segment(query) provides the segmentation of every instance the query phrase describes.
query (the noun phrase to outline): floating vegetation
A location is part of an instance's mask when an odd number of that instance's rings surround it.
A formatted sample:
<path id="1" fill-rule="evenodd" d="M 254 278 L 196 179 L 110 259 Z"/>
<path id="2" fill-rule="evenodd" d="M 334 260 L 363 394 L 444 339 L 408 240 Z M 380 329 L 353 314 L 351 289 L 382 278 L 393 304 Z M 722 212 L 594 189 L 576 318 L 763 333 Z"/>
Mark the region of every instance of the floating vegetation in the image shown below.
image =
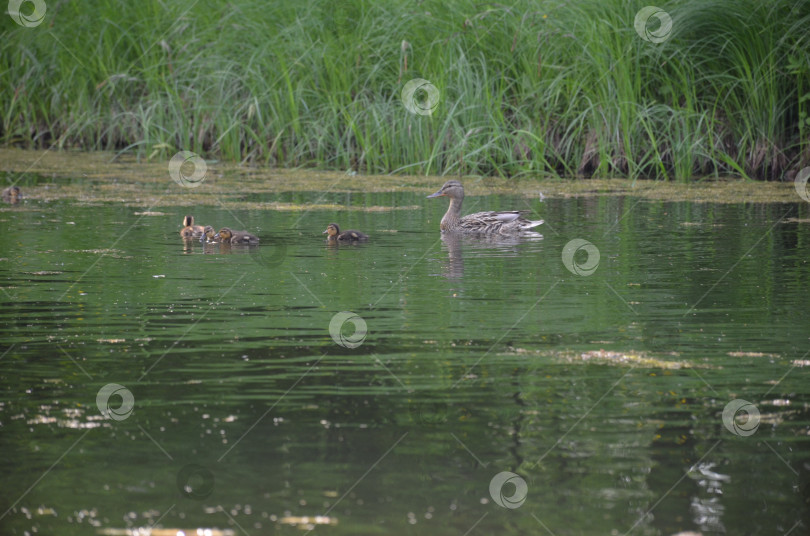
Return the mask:
<path id="1" fill-rule="evenodd" d="M 7 207 L 7 211 L 34 210 L 37 205 L 65 200 L 84 206 L 96 206 L 106 203 L 116 203 L 140 209 L 150 207 L 147 211 L 135 212 L 140 216 L 166 215 L 155 207 L 198 206 L 220 206 L 243 209 L 291 211 L 317 209 L 378 212 L 394 210 L 417 210 L 419 205 L 392 207 L 360 203 L 366 194 L 399 191 L 410 191 L 427 195 L 444 183 L 444 177 L 403 177 L 388 175 L 349 175 L 311 170 L 282 170 L 242 167 L 235 164 L 212 164 L 207 171 L 215 177 L 194 189 L 181 188 L 171 180 L 166 163 L 140 163 L 124 158 L 111 162 L 111 153 L 44 152 L 15 149 L 0 149 L 0 159 L 8 173 L 51 177 L 46 181 L 34 181 L 26 187 L 26 198 L 19 206 Z M 792 183 L 758 182 L 739 180 L 706 180 L 696 183 L 633 181 L 622 179 L 593 179 L 588 181 L 544 180 L 512 180 L 490 177 L 465 177 L 463 182 L 467 196 L 480 196 L 497 194 L 524 197 L 529 206 L 538 204 L 541 191 L 544 199 L 583 197 L 628 196 L 652 200 L 724 203 L 794 203 L 800 200 Z M 261 202 L 256 197 L 287 192 L 315 194 L 315 203 Z M 351 204 L 322 203 L 323 192 L 358 195 Z M 235 189 L 239 194 L 239 201 L 229 199 Z M 684 225 L 702 225 L 698 221 Z"/>
<path id="2" fill-rule="evenodd" d="M 780 357 L 776 354 L 767 353 L 759 352 L 751 352 L 735 351 L 733 352 L 727 352 L 727 355 L 733 357 Z"/>
<path id="3" fill-rule="evenodd" d="M 673 361 L 661 359 L 647 354 L 643 352 L 619 352 L 600 350 L 579 353 L 561 354 L 562 358 L 573 362 L 580 361 L 616 365 L 631 365 L 635 367 L 647 368 L 676 369 L 695 368 L 694 364 L 684 361 Z"/>
<path id="4" fill-rule="evenodd" d="M 122 529 L 110 528 L 98 529 L 96 533 L 106 536 L 236 536 L 235 530 L 227 529 L 205 528 L 187 528 L 183 529 L 179 528 L 164 528 L 140 527 Z"/>
<path id="5" fill-rule="evenodd" d="M 299 211 L 318 210 L 343 211 L 374 212 L 384 212 L 408 210 L 418 210 L 422 208 L 418 205 L 398 206 L 362 206 L 316 203 L 308 204 L 304 204 L 273 202 L 266 203 L 252 202 L 239 202 L 237 203 L 223 202 L 219 204 L 224 208 L 247 210 Z"/>
<path id="6" fill-rule="evenodd" d="M 322 516 L 305 516 L 303 517 L 288 516 L 280 518 L 279 523 L 293 525 L 303 530 L 313 530 L 318 525 L 337 525 L 338 521 L 336 517 Z"/>
<path id="7" fill-rule="evenodd" d="M 75 250 L 71 249 L 65 250 L 65 252 L 72 253 L 81 253 L 98 255 L 112 257 L 110 258 L 125 259 L 130 259 L 134 257 L 128 256 L 123 254 L 124 252 L 120 250 L 107 248 L 105 249 L 95 249 Z"/>
<path id="8" fill-rule="evenodd" d="M 530 350 L 521 348 L 514 348 L 511 353 L 545 356 L 570 362 L 585 362 L 621 366 L 630 366 L 644 368 L 658 368 L 671 370 L 695 368 L 714 368 L 709 365 L 701 364 L 695 364 L 682 360 L 676 361 L 663 359 L 647 353 L 631 351 L 625 352 L 598 350 L 582 352 L 566 351 Z"/>

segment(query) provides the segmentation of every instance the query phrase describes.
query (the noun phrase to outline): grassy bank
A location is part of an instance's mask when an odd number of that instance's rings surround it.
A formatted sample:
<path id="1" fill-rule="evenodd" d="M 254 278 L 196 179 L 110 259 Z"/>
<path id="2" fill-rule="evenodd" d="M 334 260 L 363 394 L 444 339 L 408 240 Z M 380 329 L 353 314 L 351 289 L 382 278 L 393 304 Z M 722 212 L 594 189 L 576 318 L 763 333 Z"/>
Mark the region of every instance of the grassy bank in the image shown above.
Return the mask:
<path id="1" fill-rule="evenodd" d="M 574 3 L 519 0 L 510 6 L 454 0 L 424 1 L 311 0 L 270 4 L 257 0 L 178 2 L 49 2 L 43 23 L 31 29 L 17 25 L 6 15 L 0 24 L 4 37 L 0 45 L 0 142 L 7 145 L 130 151 L 146 159 L 165 159 L 182 149 L 225 160 L 287 167 L 306 166 L 371 173 L 399 173 L 650 177 L 687 180 L 694 176 L 730 174 L 762 179 L 781 179 L 810 163 L 810 3 L 779 0 L 696 0 L 660 5 L 672 16 L 672 32 L 663 43 L 646 42 L 634 30 L 634 17 L 645 1 L 585 0 Z M 431 115 L 409 113 L 399 97 L 404 85 L 413 78 L 427 78 L 438 90 L 439 99 Z"/>

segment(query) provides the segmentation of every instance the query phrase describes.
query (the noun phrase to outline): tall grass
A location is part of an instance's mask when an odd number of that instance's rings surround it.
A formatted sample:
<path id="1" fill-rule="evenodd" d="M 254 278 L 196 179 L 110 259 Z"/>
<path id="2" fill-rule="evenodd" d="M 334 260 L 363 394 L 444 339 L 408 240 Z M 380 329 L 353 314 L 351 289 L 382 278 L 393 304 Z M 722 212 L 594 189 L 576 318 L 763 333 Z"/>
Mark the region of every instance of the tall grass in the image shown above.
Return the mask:
<path id="1" fill-rule="evenodd" d="M 661 6 L 674 19 L 671 37 L 659 45 L 639 38 L 632 22 L 645 1 L 600 0 L 556 1 L 518 0 L 511 5 L 454 0 L 405 1 L 319 0 L 268 3 L 260 0 L 162 2 L 158 0 L 51 2 L 43 25 L 25 29 L 4 16 L 0 46 L 0 140 L 7 145 L 114 150 L 149 158 L 167 158 L 180 148 L 231 161 L 289 167 L 307 166 L 374 173 L 405 173 L 673 178 L 728 174 L 763 179 L 782 179 L 810 162 L 810 3 L 782 0 L 691 0 Z M 408 113 L 399 98 L 404 83 L 419 76 L 439 88 L 441 99 L 431 116 Z"/>

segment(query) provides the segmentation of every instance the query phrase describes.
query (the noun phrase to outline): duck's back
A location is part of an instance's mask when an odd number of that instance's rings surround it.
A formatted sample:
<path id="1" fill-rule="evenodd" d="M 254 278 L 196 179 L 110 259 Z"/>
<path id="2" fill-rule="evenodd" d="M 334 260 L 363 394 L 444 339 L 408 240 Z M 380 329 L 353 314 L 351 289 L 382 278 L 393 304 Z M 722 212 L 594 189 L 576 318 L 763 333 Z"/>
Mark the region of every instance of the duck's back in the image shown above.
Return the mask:
<path id="1" fill-rule="evenodd" d="M 459 230 L 465 232 L 487 234 L 513 234 L 533 228 L 543 223 L 543 220 L 532 221 L 521 216 L 519 211 L 505 211 L 501 212 L 489 211 L 484 211 L 467 215 L 459 219 L 457 225 L 458 229 L 448 229 L 451 230 Z"/>
<path id="2" fill-rule="evenodd" d="M 344 241 L 363 241 L 369 238 L 366 234 L 356 230 L 349 230 L 342 232 L 338 235 L 338 239 Z"/>
<path id="3" fill-rule="evenodd" d="M 249 233 L 245 232 L 237 232 L 233 234 L 230 240 L 230 243 L 235 244 L 259 244 L 259 238 Z"/>

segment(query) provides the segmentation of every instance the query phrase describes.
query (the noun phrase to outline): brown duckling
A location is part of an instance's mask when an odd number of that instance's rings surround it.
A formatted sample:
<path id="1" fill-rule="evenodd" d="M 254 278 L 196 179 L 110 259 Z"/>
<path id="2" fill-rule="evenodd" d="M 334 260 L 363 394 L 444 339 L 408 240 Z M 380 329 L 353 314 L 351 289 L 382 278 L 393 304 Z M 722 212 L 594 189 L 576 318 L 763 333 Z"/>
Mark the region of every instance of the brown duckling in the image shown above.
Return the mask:
<path id="1" fill-rule="evenodd" d="M 204 235 L 204 227 L 200 225 L 195 225 L 193 216 L 189 215 L 185 215 L 183 222 L 183 228 L 180 232 L 181 237 L 186 238 L 198 238 Z"/>
<path id="2" fill-rule="evenodd" d="M 363 241 L 368 240 L 369 236 L 357 230 L 348 230 L 341 233 L 339 226 L 335 223 L 330 223 L 322 234 L 328 234 L 327 240 L 332 241 Z"/>
<path id="3" fill-rule="evenodd" d="M 220 240 L 224 243 L 237 244 L 243 244 L 254 245 L 259 243 L 259 238 L 254 235 L 249 233 L 246 231 L 232 231 L 230 228 L 224 227 L 213 237 Z"/>
<path id="4" fill-rule="evenodd" d="M 12 204 L 18 204 L 21 196 L 20 188 L 16 186 L 6 187 L 2 192 L 2 198 L 4 202 Z"/>
<path id="5" fill-rule="evenodd" d="M 216 234 L 214 228 L 210 225 L 205 226 L 202 234 L 200 237 L 200 242 L 219 242 L 219 239 Z"/>

